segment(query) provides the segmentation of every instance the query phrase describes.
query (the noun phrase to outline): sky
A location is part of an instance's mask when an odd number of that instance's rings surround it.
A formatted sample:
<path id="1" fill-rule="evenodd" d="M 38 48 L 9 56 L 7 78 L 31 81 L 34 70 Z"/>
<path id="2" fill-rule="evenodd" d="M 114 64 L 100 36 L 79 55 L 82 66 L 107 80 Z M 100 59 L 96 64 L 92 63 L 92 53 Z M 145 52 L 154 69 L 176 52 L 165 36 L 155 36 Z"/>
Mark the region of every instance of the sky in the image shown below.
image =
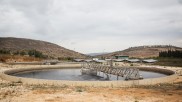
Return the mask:
<path id="1" fill-rule="evenodd" d="M 74 50 L 81 53 L 110 52 L 121 50 L 123 50 L 130 47 L 146 45 L 172 45 L 182 47 L 182 0 L 0 0 L 0 37 L 11 37 L 26 38 L 46 41 L 54 43 L 69 49 Z"/>

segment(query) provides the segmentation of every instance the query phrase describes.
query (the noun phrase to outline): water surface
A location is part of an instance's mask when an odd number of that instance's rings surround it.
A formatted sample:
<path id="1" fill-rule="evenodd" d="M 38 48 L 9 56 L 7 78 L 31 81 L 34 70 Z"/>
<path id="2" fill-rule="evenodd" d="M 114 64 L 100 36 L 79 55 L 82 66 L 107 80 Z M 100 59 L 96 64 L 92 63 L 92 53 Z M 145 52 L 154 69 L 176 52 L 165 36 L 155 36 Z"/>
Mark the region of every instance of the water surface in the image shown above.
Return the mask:
<path id="1" fill-rule="evenodd" d="M 80 69 L 53 69 L 51 70 L 47 70 L 39 71 L 29 72 L 14 74 L 14 76 L 30 78 L 42 79 L 55 80 L 63 80 L 80 81 L 109 81 L 105 79 L 107 78 L 107 76 L 101 72 L 96 75 L 98 76 L 82 74 L 80 71 Z M 160 73 L 144 71 L 140 71 L 140 75 L 141 73 L 144 79 L 152 78 L 155 78 L 167 76 L 167 75 Z M 113 75 L 110 75 L 110 79 L 108 80 L 117 80 L 117 76 Z M 124 80 L 124 77 L 119 77 L 119 80 Z"/>

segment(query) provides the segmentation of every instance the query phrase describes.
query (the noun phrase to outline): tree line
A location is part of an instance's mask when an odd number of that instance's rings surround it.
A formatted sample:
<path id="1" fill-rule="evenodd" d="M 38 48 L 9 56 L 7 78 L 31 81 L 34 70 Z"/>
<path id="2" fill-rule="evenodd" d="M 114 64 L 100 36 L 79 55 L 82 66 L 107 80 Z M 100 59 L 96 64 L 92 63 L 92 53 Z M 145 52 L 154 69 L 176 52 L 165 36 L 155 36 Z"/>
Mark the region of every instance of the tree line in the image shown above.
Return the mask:
<path id="1" fill-rule="evenodd" d="M 18 55 L 22 55 L 22 56 L 26 55 L 39 58 L 48 58 L 48 56 L 43 54 L 42 52 L 32 49 L 33 50 L 25 50 L 27 51 L 24 50 L 20 51 L 16 51 L 12 52 L 9 50 L 5 49 L 1 49 L 0 52 L 0 54 L 7 54 Z"/>
<path id="2" fill-rule="evenodd" d="M 12 52 L 10 50 L 2 49 L 0 50 L 0 54 L 10 54 Z"/>
<path id="3" fill-rule="evenodd" d="M 169 51 L 165 51 L 159 52 L 159 57 L 169 57 L 178 58 L 182 58 L 182 51 L 177 50 L 173 51 L 171 50 L 167 50 Z"/>

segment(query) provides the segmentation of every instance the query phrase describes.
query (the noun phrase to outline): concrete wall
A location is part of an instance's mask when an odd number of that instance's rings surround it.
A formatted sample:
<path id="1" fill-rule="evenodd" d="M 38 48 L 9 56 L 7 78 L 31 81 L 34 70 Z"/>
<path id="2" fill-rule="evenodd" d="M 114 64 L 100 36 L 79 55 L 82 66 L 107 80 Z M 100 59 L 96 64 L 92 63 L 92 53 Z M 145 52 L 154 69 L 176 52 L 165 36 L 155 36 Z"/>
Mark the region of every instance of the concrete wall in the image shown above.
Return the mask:
<path id="1" fill-rule="evenodd" d="M 171 70 L 158 68 L 154 67 L 135 67 L 139 69 L 139 70 L 148 71 L 162 73 L 168 75 L 176 74 L 175 73 L 175 72 Z"/>
<path id="2" fill-rule="evenodd" d="M 123 81 L 73 81 L 55 80 L 50 80 L 38 79 L 28 78 L 18 77 L 9 75 L 7 74 L 12 74 L 14 73 L 27 71 L 38 70 L 49 69 L 62 68 L 66 68 L 74 67 L 72 68 L 80 67 L 80 65 L 64 65 L 60 66 L 52 66 L 46 67 L 28 68 L 22 68 L 7 70 L 1 73 L 0 76 L 3 79 L 8 80 L 13 82 L 17 82 L 21 81 L 22 82 L 25 84 L 46 85 L 61 85 L 78 86 L 83 86 L 100 87 L 128 87 L 138 85 L 153 85 L 161 83 L 173 83 L 173 82 L 178 76 L 175 74 L 168 76 L 159 78 L 155 78 L 139 80 Z M 155 68 L 150 68 L 150 70 L 154 69 L 155 70 L 159 70 Z M 167 70 L 163 69 L 160 70 L 165 72 Z M 167 73 L 169 71 L 168 69 Z"/>

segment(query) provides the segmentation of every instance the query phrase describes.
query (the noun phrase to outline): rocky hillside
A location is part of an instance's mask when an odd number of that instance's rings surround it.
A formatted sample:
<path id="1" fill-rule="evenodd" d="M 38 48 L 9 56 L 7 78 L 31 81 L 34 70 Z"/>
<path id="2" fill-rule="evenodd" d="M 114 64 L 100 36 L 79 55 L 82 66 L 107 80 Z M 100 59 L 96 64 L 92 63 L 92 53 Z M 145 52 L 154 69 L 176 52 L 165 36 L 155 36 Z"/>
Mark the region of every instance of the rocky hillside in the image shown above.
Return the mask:
<path id="1" fill-rule="evenodd" d="M 86 56 L 77 52 L 70 50 L 55 44 L 43 41 L 37 40 L 28 39 L 22 38 L 9 38 L 11 37 L 3 38 L 5 37 L 0 37 L 0 50 L 3 49 L 10 50 L 11 52 L 29 50 L 33 50 L 31 49 L 36 50 L 41 52 L 45 55 L 49 55 L 48 56 L 59 58 L 58 57 L 64 58 L 66 57 L 79 58 L 85 58 Z"/>
<path id="2" fill-rule="evenodd" d="M 112 53 L 104 54 L 96 57 L 101 57 L 110 58 L 116 55 L 126 55 L 130 57 L 140 58 L 144 58 L 155 57 L 159 56 L 159 52 L 163 51 L 172 50 L 182 50 L 182 48 L 177 47 L 173 46 L 165 45 L 157 45 L 153 46 L 145 46 L 131 47 L 122 51 L 117 51 Z"/>

